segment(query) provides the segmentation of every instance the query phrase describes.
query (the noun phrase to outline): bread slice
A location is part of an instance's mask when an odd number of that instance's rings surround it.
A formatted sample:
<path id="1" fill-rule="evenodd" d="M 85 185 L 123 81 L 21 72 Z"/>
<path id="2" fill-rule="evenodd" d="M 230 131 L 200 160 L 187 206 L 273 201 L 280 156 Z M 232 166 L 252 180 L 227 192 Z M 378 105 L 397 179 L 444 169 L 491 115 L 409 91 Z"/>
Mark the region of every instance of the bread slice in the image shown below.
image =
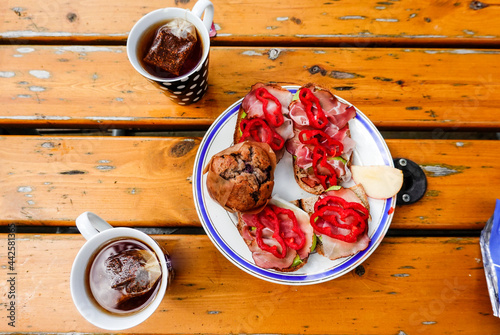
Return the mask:
<path id="1" fill-rule="evenodd" d="M 312 169 L 308 170 L 305 170 L 297 165 L 295 158 L 293 161 L 293 167 L 295 178 L 297 183 L 301 188 L 307 192 L 312 194 L 319 195 L 325 192 L 325 188 L 321 184 L 313 185 L 315 186 L 309 185 L 306 181 L 308 176 L 313 176 L 314 178 L 314 173 Z M 319 85 L 313 83 L 309 83 L 302 86 L 298 91 L 304 88 L 307 88 L 311 90 L 320 90 L 325 91 L 333 95 L 329 90 Z M 348 159 L 346 164 L 346 168 L 348 169 L 352 163 L 353 155 L 351 154 Z M 289 109 L 291 110 L 294 104 L 301 100 L 295 100 L 290 104 Z M 347 137 L 351 137 L 350 131 L 348 128 L 346 135 Z M 344 159 L 348 158 L 345 157 L 340 156 Z M 298 136 L 297 132 L 294 136 Z M 339 183 L 341 180 L 338 180 Z M 294 126 L 295 129 L 295 123 Z"/>
<path id="2" fill-rule="evenodd" d="M 300 262 L 296 262 L 297 255 L 299 255 L 299 251 L 292 254 L 287 254 L 287 257 L 291 256 L 295 257 L 291 265 L 287 267 L 274 267 L 271 269 L 282 272 L 293 272 L 303 267 L 307 262 L 314 246 L 314 242 L 315 236 L 312 227 L 309 222 L 309 215 L 292 203 L 282 199 L 275 195 L 270 202 L 273 205 L 287 209 L 292 210 L 306 238 L 306 245 L 301 249 L 300 254 L 308 253 L 304 258 L 300 259 Z M 237 228 L 240 234 L 252 253 L 255 251 L 261 251 L 256 242 L 253 236 L 249 236 L 248 228 L 245 230 L 245 223 L 243 220 L 243 214 L 238 213 L 238 219 Z M 274 257 L 271 253 L 268 254 L 264 252 L 265 256 Z M 254 258 L 258 267 L 259 265 L 256 259 Z M 276 257 L 276 261 L 280 262 Z M 291 261 L 289 257 L 287 261 Z M 289 264 L 291 263 L 285 262 Z"/>
<path id="3" fill-rule="evenodd" d="M 241 104 L 238 112 L 234 135 L 233 137 L 234 141 L 234 143 L 238 143 L 241 138 L 242 134 L 240 127 L 241 125 L 241 120 L 245 118 L 247 113 L 243 108 L 242 104 Z M 288 92 L 288 90 L 276 84 L 270 84 L 272 83 L 267 84 L 257 83 L 251 87 L 251 89 L 249 93 L 255 90 L 255 86 L 260 86 L 258 87 L 266 86 L 271 87 L 275 89 Z"/>
<path id="4" fill-rule="evenodd" d="M 293 159 L 293 168 L 295 179 L 298 185 L 304 190 L 309 193 L 317 195 L 324 193 L 325 189 L 321 183 L 314 186 L 309 186 L 304 180 L 310 176 L 310 174 L 305 170 L 297 165 L 295 159 Z"/>

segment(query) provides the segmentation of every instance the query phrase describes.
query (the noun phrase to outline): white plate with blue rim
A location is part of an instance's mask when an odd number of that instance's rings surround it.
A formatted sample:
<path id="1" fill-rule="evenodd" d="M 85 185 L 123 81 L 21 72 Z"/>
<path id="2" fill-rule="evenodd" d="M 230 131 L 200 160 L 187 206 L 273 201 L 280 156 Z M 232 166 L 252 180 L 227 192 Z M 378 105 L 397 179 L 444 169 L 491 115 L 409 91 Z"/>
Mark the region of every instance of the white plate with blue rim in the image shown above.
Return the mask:
<path id="1" fill-rule="evenodd" d="M 367 249 L 352 256 L 335 260 L 331 260 L 316 253 L 310 255 L 307 264 L 296 271 L 286 273 L 273 270 L 263 269 L 255 265 L 251 253 L 237 229 L 238 220 L 236 214 L 228 212 L 210 197 L 206 185 L 206 177 L 203 173 L 204 168 L 215 154 L 233 145 L 233 136 L 236 124 L 238 112 L 243 99 L 240 99 L 224 111 L 214 122 L 205 135 L 200 144 L 195 160 L 193 174 L 193 189 L 195 205 L 204 230 L 217 248 L 225 257 L 240 269 L 258 278 L 275 283 L 289 285 L 307 285 L 320 283 L 337 278 L 353 270 L 369 257 L 379 245 L 387 232 L 393 217 L 396 201 L 396 197 L 383 200 L 369 198 L 371 220 L 368 233 L 371 241 Z M 393 167 L 393 161 L 389 150 L 382 136 L 373 124 L 360 110 L 356 108 L 357 116 L 349 122 L 351 136 L 356 142 L 353 158 L 353 165 L 385 165 Z M 291 156 L 287 151 L 278 164 L 275 171 L 275 183 L 273 194 L 289 201 L 313 196 L 302 190 L 295 181 Z M 283 86 L 294 94 L 300 86 Z M 341 102 L 353 105 L 341 98 L 337 97 Z M 355 184 L 351 183 L 342 186 L 348 187 Z"/>

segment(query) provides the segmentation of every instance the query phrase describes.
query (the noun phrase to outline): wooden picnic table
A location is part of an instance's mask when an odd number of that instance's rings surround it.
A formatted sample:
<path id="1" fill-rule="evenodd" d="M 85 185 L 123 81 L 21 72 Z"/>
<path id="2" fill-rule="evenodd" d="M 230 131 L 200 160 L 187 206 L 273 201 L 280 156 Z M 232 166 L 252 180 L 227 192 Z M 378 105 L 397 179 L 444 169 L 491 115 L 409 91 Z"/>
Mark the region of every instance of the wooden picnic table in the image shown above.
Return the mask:
<path id="1" fill-rule="evenodd" d="M 136 227 L 148 232 L 169 252 L 177 275 L 157 311 L 141 325 L 119 333 L 150 334 L 250 333 L 255 334 L 392 334 L 497 333 L 500 328 L 500 320 L 492 315 L 478 238 L 500 195 L 500 107 L 500 2 L 496 1 L 420 1 L 398 0 L 360 2 L 351 0 L 313 1 L 214 0 L 217 36 L 212 38 L 208 92 L 199 103 L 179 107 L 133 69 L 127 58 L 125 45 L 130 28 L 146 13 L 162 7 L 192 8 L 194 0 L 76 2 L 20 0 L 0 3 L 0 268 L 0 303 L 5 307 L 0 314 L 0 333 L 100 333 L 105 332 L 84 320 L 71 300 L 69 281 L 73 259 L 86 240 L 74 229 L 76 216 L 85 211 L 96 212 L 114 226 Z M 193 201 L 192 180 L 194 159 L 205 131 L 225 109 L 243 97 L 255 82 L 273 82 L 284 85 L 320 84 L 358 107 L 383 134 L 393 157 L 403 157 L 418 163 L 427 176 L 428 186 L 424 197 L 413 205 L 397 206 L 388 234 L 372 255 L 356 269 L 343 276 L 324 283 L 305 286 L 280 285 L 258 279 L 237 268 L 220 253 L 202 229 Z M 7 250 L 10 230 L 15 230 L 15 297 L 9 297 Z M 10 326 L 6 307 L 15 301 L 15 328 Z"/>

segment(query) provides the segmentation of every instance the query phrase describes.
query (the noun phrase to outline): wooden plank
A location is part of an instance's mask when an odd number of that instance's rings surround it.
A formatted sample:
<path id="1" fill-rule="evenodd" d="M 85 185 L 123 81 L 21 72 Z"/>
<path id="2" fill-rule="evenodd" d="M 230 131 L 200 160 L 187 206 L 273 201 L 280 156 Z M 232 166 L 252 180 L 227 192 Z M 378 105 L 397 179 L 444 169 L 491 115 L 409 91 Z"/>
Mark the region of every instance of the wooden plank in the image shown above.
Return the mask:
<path id="1" fill-rule="evenodd" d="M 222 256 L 206 236 L 174 236 L 153 236 L 171 255 L 176 276 L 157 311 L 142 324 L 124 332 L 138 334 L 224 334 L 235 333 L 258 334 L 359 334 L 474 333 L 479 329 L 484 333 L 495 333 L 500 326 L 500 320 L 492 314 L 477 238 L 386 238 L 374 253 L 356 270 L 330 282 L 308 286 L 286 286 L 265 282 L 243 272 Z M 69 289 L 70 272 L 73 260 L 84 241 L 79 235 L 32 235 L 18 234 L 16 241 L 16 332 L 58 333 L 75 332 L 103 332 L 84 320 L 73 305 Z M 9 331 L 7 313 L 0 313 L 1 330 Z M 0 290 L 7 293 L 9 289 L 5 273 L 0 282 Z M 4 233 L 0 238 L 0 250 L 7 250 L 7 238 Z M 7 264 L 6 252 L 1 252 L 0 264 Z M 57 317 L 47 319 L 47 312 Z"/>
<path id="2" fill-rule="evenodd" d="M 500 145 L 499 141 L 463 141 L 441 140 L 388 140 L 387 142 L 393 157 L 406 157 L 420 165 L 426 174 L 428 185 L 425 195 L 418 203 L 397 208 L 394 223 L 391 227 L 409 229 L 415 228 L 422 229 L 482 229 L 485 223 L 493 213 L 495 205 L 495 199 L 500 198 L 500 191 L 495 186 L 500 180 L 499 163 Z"/>
<path id="3" fill-rule="evenodd" d="M 211 56 L 208 94 L 198 103 L 190 106 L 179 106 L 170 101 L 159 89 L 135 72 L 128 61 L 124 47 L 100 46 L 19 46 L 0 46 L 0 103 L 2 107 L 0 114 L 0 127 L 27 127 L 50 128 L 65 127 L 88 128 L 138 128 L 157 129 L 208 128 L 217 116 L 248 92 L 251 85 L 259 81 L 301 85 L 310 82 L 321 84 L 357 106 L 381 129 L 472 130 L 481 129 L 500 130 L 500 73 L 499 50 L 394 49 L 318 48 L 240 48 L 212 47 Z"/>
<path id="4" fill-rule="evenodd" d="M 2 196 L 2 220 L 19 222 L 23 224 L 55 224 L 72 225 L 77 215 L 86 210 L 93 211 L 105 217 L 111 222 L 120 222 L 127 225 L 174 226 L 199 225 L 191 190 L 191 176 L 199 139 L 185 138 L 176 139 L 172 138 L 80 137 L 72 138 L 18 137 L 3 137 L 2 142 L 7 146 L 15 146 L 10 148 L 2 147 L 1 179 L 10 185 Z"/>
<path id="5" fill-rule="evenodd" d="M 365 46 L 369 43 L 387 44 L 440 45 L 452 44 L 471 45 L 497 45 L 500 40 L 500 26 L 496 24 L 485 24 L 485 22 L 495 22 L 500 12 L 498 0 L 452 2 L 448 1 L 437 2 L 420 0 L 380 1 L 374 0 L 362 3 L 354 0 L 332 1 L 315 0 L 306 2 L 277 0 L 270 5 L 268 1 L 258 0 L 234 1 L 214 1 L 215 9 L 215 21 L 219 32 L 213 43 L 302 44 L 329 43 L 356 46 Z M 21 3 L 3 2 L 0 8 L 0 39 L 8 41 L 67 42 L 103 42 L 124 43 L 132 26 L 145 14 L 158 8 L 169 7 L 193 8 L 194 1 L 184 0 L 150 1 L 146 4 L 133 1 L 106 1 L 91 0 L 84 3 L 65 2 L 58 0 L 47 3 L 35 0 L 28 0 Z"/>
<path id="6" fill-rule="evenodd" d="M 74 225 L 74 220 L 80 213 L 89 210 L 97 213 L 114 225 L 143 226 L 200 226 L 194 206 L 191 181 L 194 160 L 201 138 L 104 137 L 41 137 L 5 136 L 0 138 L 0 214 L 0 224 L 17 223 L 25 225 Z M 421 165 L 427 173 L 428 188 L 424 198 L 412 205 L 397 207 L 391 227 L 401 229 L 481 229 L 493 212 L 495 199 L 500 197 L 500 190 L 495 186 L 500 184 L 500 141 L 410 140 L 387 140 L 393 157 L 405 157 Z"/>

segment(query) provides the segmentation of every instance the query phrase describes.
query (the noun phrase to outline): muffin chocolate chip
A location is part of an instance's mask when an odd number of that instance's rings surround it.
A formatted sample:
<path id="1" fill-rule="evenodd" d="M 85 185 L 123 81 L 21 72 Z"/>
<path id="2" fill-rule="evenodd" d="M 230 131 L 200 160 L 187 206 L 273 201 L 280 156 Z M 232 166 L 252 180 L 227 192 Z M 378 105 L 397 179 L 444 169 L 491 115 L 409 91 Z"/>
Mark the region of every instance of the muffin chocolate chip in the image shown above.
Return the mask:
<path id="1" fill-rule="evenodd" d="M 274 185 L 274 169 L 276 165 L 276 158 L 272 150 L 266 143 L 248 142 L 242 142 L 215 155 L 207 167 L 208 172 L 207 181 L 207 187 L 211 197 L 228 210 L 240 212 L 246 212 L 257 209 L 266 205 L 271 196 Z"/>

